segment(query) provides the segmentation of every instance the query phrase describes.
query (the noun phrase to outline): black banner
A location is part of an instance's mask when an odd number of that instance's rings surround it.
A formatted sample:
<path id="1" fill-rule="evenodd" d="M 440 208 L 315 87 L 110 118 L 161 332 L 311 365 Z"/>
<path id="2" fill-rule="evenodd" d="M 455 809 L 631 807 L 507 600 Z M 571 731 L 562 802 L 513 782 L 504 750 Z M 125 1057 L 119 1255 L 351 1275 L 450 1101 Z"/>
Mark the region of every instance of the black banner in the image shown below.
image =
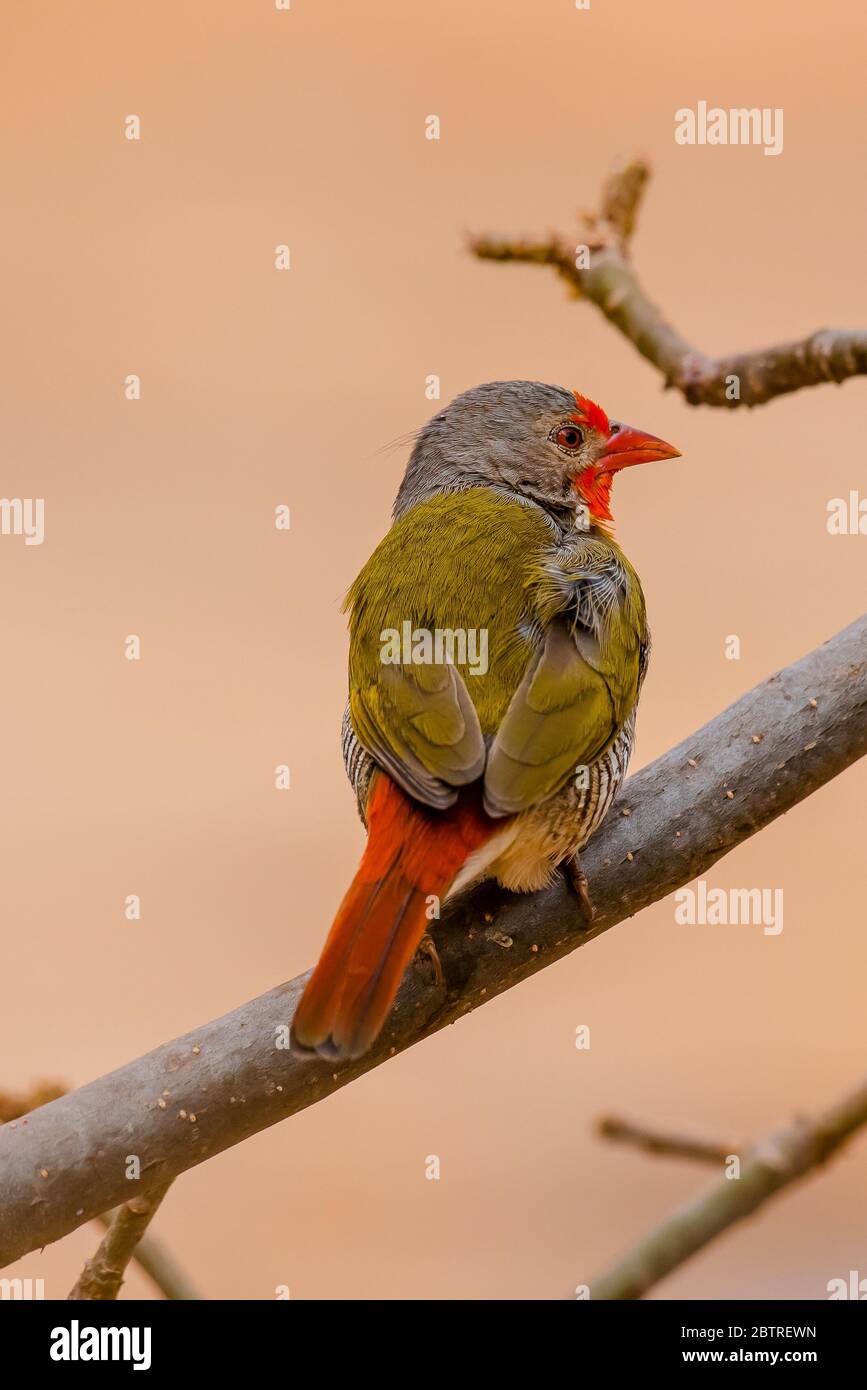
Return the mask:
<path id="1" fill-rule="evenodd" d="M 514 1304 L 400 1303 L 400 1308 L 374 1303 L 273 1302 L 212 1302 L 0 1303 L 0 1327 L 5 1362 L 13 1349 L 21 1370 L 47 1372 L 52 1380 L 125 1371 L 143 1376 L 228 1374 L 258 1372 L 272 1365 L 291 1378 L 309 1357 L 324 1352 L 320 1338 L 325 1331 L 328 1380 L 332 1380 L 342 1352 L 360 1370 L 373 1331 L 388 1339 L 387 1364 L 393 1365 L 402 1342 L 420 1358 L 423 1368 L 450 1359 L 452 1327 L 461 1328 L 463 1342 L 478 1339 L 477 1357 L 489 1375 L 505 1352 L 511 1372 L 518 1368 L 517 1355 L 536 1361 L 541 1375 L 556 1357 L 582 1374 L 601 1361 L 609 1371 L 653 1374 L 681 1367 L 700 1373 L 707 1366 L 813 1367 L 826 1374 L 857 1364 L 864 1340 L 863 1312 L 836 1302 L 670 1302 L 526 1304 L 517 1325 Z M 505 1315 L 508 1339 L 492 1341 L 485 1325 L 496 1328 Z M 525 1328 L 519 1350 L 515 1342 L 519 1326 Z M 473 1321 L 460 1327 L 468 1309 Z M 543 1331 L 544 1343 L 533 1337 Z"/>

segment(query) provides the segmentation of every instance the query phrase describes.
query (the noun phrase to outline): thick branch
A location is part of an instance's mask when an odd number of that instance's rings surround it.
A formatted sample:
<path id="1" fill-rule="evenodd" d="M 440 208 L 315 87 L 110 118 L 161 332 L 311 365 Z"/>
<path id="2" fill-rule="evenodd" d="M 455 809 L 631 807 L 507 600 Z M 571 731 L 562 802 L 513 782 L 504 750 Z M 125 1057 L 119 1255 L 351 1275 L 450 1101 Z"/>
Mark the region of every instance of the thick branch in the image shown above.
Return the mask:
<path id="1" fill-rule="evenodd" d="M 721 1178 L 713 1188 L 675 1212 L 637 1246 L 590 1285 L 591 1300 L 635 1300 L 725 1230 L 754 1212 L 758 1207 L 786 1187 L 821 1167 L 857 1130 L 867 1124 L 867 1080 L 841 1102 L 812 1121 L 800 1119 L 756 1146 L 744 1158 L 738 1178 Z"/>
<path id="2" fill-rule="evenodd" d="M 486 237 L 471 238 L 470 248 L 481 259 L 550 265 L 566 282 L 575 296 L 588 298 L 662 374 L 667 386 L 680 390 L 689 403 L 726 407 L 761 404 L 774 397 L 828 381 L 839 383 L 853 376 L 867 374 L 867 330 L 820 330 L 799 341 L 721 357 L 711 357 L 692 346 L 664 317 L 647 296 L 628 260 L 627 250 L 649 169 L 643 161 L 634 161 L 613 174 L 605 187 L 600 215 L 587 215 L 577 241 L 589 249 L 589 266 L 576 265 L 576 245 L 554 235 L 540 241 Z"/>
<path id="3" fill-rule="evenodd" d="M 132 1257 L 168 1300 L 198 1301 L 200 1296 L 184 1272 L 158 1240 L 143 1235 L 135 1242 Z M 37 1083 L 27 1094 L 0 1093 L 0 1124 L 26 1116 L 29 1124 L 29 1112 L 67 1093 L 67 1086 L 57 1082 L 46 1081 Z M 111 1229 L 121 1209 L 99 1214 L 96 1219 L 106 1231 Z"/>
<path id="4" fill-rule="evenodd" d="M 144 1181 L 163 1182 L 329 1094 L 683 885 L 867 752 L 867 616 L 801 660 L 759 685 L 697 733 L 631 778 L 618 804 L 630 815 L 613 813 L 582 855 L 598 915 L 586 933 L 572 893 L 562 882 L 536 895 L 510 895 L 488 884 L 449 910 L 437 934 L 446 986 L 436 986 L 430 962 L 418 962 L 409 971 L 383 1035 L 368 1056 L 334 1071 L 328 1063 L 297 1058 L 280 1045 L 306 977 L 302 976 L 13 1123 L 0 1127 L 0 1266 L 52 1241 L 126 1198 L 125 1157 L 138 1154 Z"/>
<path id="5" fill-rule="evenodd" d="M 127 1266 L 136 1253 L 136 1248 L 171 1185 L 169 1181 L 162 1183 L 124 1203 L 111 1217 L 105 1234 L 94 1257 L 87 1261 L 80 1277 L 69 1295 L 69 1300 L 115 1300 L 122 1285 Z"/>
<path id="6" fill-rule="evenodd" d="M 738 1147 L 708 1140 L 696 1135 L 678 1135 L 636 1124 L 615 1116 L 605 1116 L 598 1121 L 597 1130 L 601 1137 L 631 1146 L 656 1156 L 678 1157 L 716 1165 L 723 1165 L 729 1156 L 739 1152 Z"/>

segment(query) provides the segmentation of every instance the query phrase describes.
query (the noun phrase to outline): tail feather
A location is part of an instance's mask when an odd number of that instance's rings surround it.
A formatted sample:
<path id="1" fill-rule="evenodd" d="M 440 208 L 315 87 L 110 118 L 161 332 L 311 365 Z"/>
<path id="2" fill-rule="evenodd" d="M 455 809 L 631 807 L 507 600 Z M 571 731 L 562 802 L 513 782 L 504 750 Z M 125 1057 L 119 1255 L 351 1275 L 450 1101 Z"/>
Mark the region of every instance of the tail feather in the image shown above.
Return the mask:
<path id="1" fill-rule="evenodd" d="M 294 1046 L 335 1060 L 355 1058 L 367 1051 L 383 1027 L 406 969 L 429 925 L 427 907 L 431 894 L 443 898 L 469 856 L 493 834 L 495 826 L 476 802 L 463 794 L 456 805 L 445 812 L 430 812 L 410 799 L 383 773 L 376 775 L 368 805 L 368 843 L 358 871 L 341 904 L 322 953 L 296 1011 L 292 1033 Z"/>

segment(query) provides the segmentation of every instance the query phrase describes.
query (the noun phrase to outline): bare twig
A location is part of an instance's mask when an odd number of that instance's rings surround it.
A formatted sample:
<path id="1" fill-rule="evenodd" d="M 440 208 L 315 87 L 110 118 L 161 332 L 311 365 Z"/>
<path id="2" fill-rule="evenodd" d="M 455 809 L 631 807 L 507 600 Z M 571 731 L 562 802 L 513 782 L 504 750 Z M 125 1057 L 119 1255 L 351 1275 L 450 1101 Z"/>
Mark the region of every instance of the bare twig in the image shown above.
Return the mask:
<path id="1" fill-rule="evenodd" d="M 199 1301 L 202 1297 L 185 1272 L 177 1263 L 170 1252 L 156 1237 L 144 1235 L 135 1246 L 133 1257 L 136 1263 L 151 1280 L 166 1299 L 180 1301 Z M 97 1219 L 106 1229 L 110 1227 L 118 1209 L 101 1215 Z"/>
<path id="2" fill-rule="evenodd" d="M 604 1116 L 597 1123 L 597 1131 L 601 1137 L 631 1146 L 657 1156 L 679 1157 L 716 1165 L 723 1165 L 731 1155 L 740 1153 L 738 1146 L 726 1145 L 696 1136 L 681 1136 L 648 1128 L 614 1116 Z"/>
<path id="3" fill-rule="evenodd" d="M 407 974 L 384 1032 L 368 1055 L 336 1070 L 328 1062 L 298 1058 L 286 1049 L 288 1026 L 307 977 L 302 976 L 34 1112 L 27 1121 L 0 1126 L 0 1266 L 63 1235 L 126 1198 L 125 1160 L 130 1151 L 141 1157 L 143 1180 L 161 1183 L 319 1100 L 589 941 L 707 870 L 725 854 L 867 753 L 867 616 L 745 695 L 701 730 L 630 779 L 618 804 L 632 814 L 611 813 L 582 856 L 598 914 L 588 931 L 564 882 L 537 894 L 511 895 L 487 884 L 448 911 L 436 935 L 446 983 L 438 987 L 428 962 L 419 962 Z"/>
<path id="4" fill-rule="evenodd" d="M 470 238 L 470 249 L 481 259 L 548 265 L 566 282 L 573 295 L 591 300 L 617 329 L 662 373 L 666 386 L 679 390 L 690 404 L 729 407 L 761 404 L 777 396 L 817 384 L 867 374 L 867 330 L 818 330 L 802 340 L 715 358 L 693 347 L 664 317 L 646 295 L 628 259 L 628 248 L 650 167 L 637 159 L 612 173 L 603 193 L 600 213 L 587 215 L 576 240 L 552 235 L 539 241 L 485 236 Z M 587 250 L 588 265 L 577 253 L 576 241 Z"/>
<path id="5" fill-rule="evenodd" d="M 739 1177 L 723 1177 L 712 1189 L 678 1209 L 640 1243 L 589 1285 L 592 1300 L 635 1300 L 725 1230 L 746 1217 L 781 1190 L 818 1169 L 848 1141 L 855 1132 L 867 1124 L 867 1080 L 844 1099 L 812 1121 L 801 1118 L 751 1149 L 742 1161 Z"/>
<path id="6" fill-rule="evenodd" d="M 120 1206 L 108 1221 L 107 1229 L 94 1257 L 87 1261 L 80 1277 L 69 1295 L 69 1300 L 107 1300 L 116 1299 L 124 1278 L 127 1265 L 136 1253 L 136 1248 L 171 1185 L 170 1180 L 157 1185 Z"/>

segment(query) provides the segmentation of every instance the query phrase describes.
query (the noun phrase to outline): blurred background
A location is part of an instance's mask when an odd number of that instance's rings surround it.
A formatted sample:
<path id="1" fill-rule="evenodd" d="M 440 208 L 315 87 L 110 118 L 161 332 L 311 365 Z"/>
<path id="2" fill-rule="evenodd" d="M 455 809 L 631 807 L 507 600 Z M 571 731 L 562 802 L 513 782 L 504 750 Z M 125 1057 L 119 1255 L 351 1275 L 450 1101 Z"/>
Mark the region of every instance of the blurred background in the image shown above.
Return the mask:
<path id="1" fill-rule="evenodd" d="M 45 497 L 45 544 L 0 536 L 3 755 L 0 1089 L 20 1089 L 49 1076 L 77 1086 L 300 972 L 313 962 L 363 843 L 339 748 L 347 646 L 341 596 L 385 530 L 407 450 L 382 448 L 433 414 L 424 380 L 438 374 L 444 399 L 486 379 L 528 377 L 579 388 L 615 414 L 679 444 L 684 459 L 628 475 L 615 490 L 618 536 L 644 579 L 655 648 L 640 713 L 636 766 L 656 757 L 755 683 L 846 625 L 863 608 L 866 539 L 826 533 L 826 502 L 864 484 L 864 383 L 817 387 L 752 411 L 690 410 L 593 308 L 569 300 L 550 271 L 477 262 L 464 249 L 467 232 L 575 234 L 577 209 L 593 207 L 611 161 L 643 152 L 654 167 L 633 252 L 646 288 L 683 332 L 708 352 L 742 349 L 867 320 L 864 278 L 863 10 L 852 0 L 796 7 L 778 0 L 700 7 L 685 0 L 596 0 L 583 12 L 568 0 L 318 3 L 91 0 L 82 6 L 7 0 L 0 25 L 5 288 L 0 373 L 5 497 Z M 864 766 L 853 768 L 715 867 L 710 885 L 785 889 L 785 928 L 676 926 L 670 898 L 332 1098 L 181 1177 L 153 1225 L 209 1298 L 271 1298 L 281 1283 L 297 1298 L 551 1298 L 587 1280 L 673 1206 L 712 1181 L 706 1170 L 605 1145 L 592 1131 L 603 1110 L 743 1141 L 838 1098 L 864 1071 Z M 824 1299 L 828 1280 L 864 1268 L 867 1140 L 827 1170 L 712 1246 L 655 1291 L 657 1297 Z M 674 144 L 674 111 L 697 103 L 784 108 L 784 152 Z M 100 1236 L 90 1225 L 6 1272 L 45 1278 L 47 1297 L 64 1297 Z M 133 1267 L 124 1295 L 153 1296 Z M 278 763 L 291 765 L 291 791 L 273 788 Z M 126 895 L 141 895 L 141 921 L 125 920 Z M 274 529 L 277 505 L 291 507 L 291 531 Z M 124 659 L 127 635 L 141 637 L 141 661 Z M 277 245 L 290 246 L 291 271 L 274 269 Z M 577 1025 L 590 1025 L 591 1050 L 575 1050 Z M 424 139 L 427 115 L 440 116 L 441 140 Z M 141 400 L 124 397 L 128 374 L 141 376 Z M 123 137 L 129 114 L 141 117 L 141 140 Z M 424 1178 L 430 1154 L 440 1156 L 441 1180 Z M 741 659 L 725 659 L 727 636 L 740 637 Z"/>

